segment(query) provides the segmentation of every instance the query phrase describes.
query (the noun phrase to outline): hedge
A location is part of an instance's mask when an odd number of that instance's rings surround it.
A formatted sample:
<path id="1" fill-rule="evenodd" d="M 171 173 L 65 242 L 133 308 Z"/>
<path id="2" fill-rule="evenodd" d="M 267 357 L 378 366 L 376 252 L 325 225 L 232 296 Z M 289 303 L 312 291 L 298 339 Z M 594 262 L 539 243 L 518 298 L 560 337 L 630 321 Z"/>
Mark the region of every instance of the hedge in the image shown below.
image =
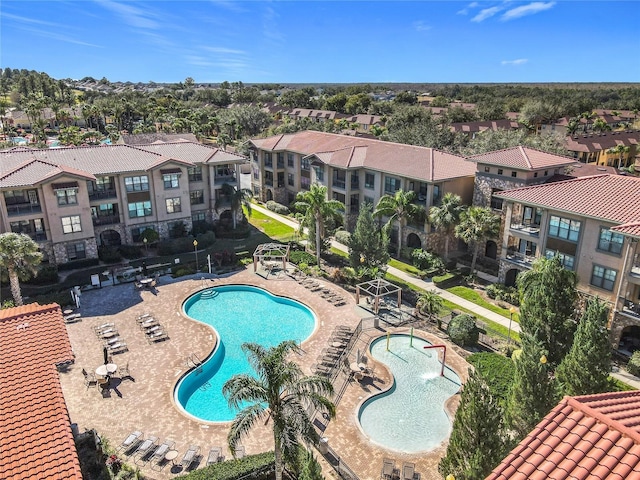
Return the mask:
<path id="1" fill-rule="evenodd" d="M 471 354 L 466 360 L 474 366 L 481 376 L 487 383 L 492 393 L 500 398 L 501 402 L 505 402 L 508 396 L 510 387 L 513 379 L 515 368 L 513 360 L 500 354 L 494 353 L 483 352 Z"/>
<path id="2" fill-rule="evenodd" d="M 247 456 L 241 459 L 234 459 L 219 463 L 203 468 L 195 470 L 185 475 L 178 477 L 187 480 L 233 480 L 241 478 L 260 480 L 264 480 L 272 478 L 275 468 L 274 463 L 275 461 L 273 452 L 266 452 L 260 454 Z"/>

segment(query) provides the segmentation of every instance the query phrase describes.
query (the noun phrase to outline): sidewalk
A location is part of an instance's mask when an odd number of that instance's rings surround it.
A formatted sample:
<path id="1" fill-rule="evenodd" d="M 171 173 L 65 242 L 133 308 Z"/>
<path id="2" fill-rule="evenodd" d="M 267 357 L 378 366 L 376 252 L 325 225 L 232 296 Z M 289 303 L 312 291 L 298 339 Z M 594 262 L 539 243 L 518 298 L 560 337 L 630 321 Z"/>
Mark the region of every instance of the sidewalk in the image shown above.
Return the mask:
<path id="1" fill-rule="evenodd" d="M 472 312 L 477 315 L 488 319 L 509 329 L 510 319 L 475 304 L 469 301 L 440 288 L 436 287 L 432 282 L 428 282 L 410 275 L 396 268 L 389 266 L 387 271 L 391 274 L 401 279 L 406 282 L 424 290 L 433 290 L 443 298 Z M 275 213 L 257 204 L 252 204 L 251 208 L 275 219 L 297 230 L 299 227 L 298 223 L 290 218 Z M 335 241 L 331 241 L 331 245 L 337 249 L 346 252 L 348 251 L 348 247 Z M 520 328 L 518 323 L 514 321 L 510 323 L 512 331 L 520 333 Z"/>

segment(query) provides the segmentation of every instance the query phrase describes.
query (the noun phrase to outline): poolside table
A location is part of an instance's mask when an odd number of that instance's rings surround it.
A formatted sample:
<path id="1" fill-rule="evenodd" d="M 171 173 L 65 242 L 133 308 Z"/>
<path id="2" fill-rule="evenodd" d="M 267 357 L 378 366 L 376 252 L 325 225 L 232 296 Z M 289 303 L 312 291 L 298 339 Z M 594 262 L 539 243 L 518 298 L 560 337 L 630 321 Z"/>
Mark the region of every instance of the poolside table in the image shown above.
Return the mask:
<path id="1" fill-rule="evenodd" d="M 100 376 L 105 377 L 114 373 L 117 371 L 117 364 L 110 363 L 108 364 L 104 364 L 97 367 L 95 371 L 96 375 Z"/>
<path id="2" fill-rule="evenodd" d="M 175 464 L 175 460 L 178 456 L 179 452 L 176 450 L 170 450 L 165 454 L 164 459 L 168 462 L 172 462 L 172 464 Z"/>

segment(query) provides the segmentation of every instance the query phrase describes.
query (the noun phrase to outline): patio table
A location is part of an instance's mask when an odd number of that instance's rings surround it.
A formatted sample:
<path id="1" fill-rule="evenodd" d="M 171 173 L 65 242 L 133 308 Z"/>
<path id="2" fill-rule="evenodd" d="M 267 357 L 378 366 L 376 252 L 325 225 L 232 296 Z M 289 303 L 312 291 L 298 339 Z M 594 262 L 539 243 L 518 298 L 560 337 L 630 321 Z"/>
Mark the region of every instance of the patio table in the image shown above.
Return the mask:
<path id="1" fill-rule="evenodd" d="M 110 375 L 116 372 L 117 370 L 117 364 L 109 363 L 108 364 L 104 364 L 97 367 L 95 371 L 96 375 L 103 377 Z"/>

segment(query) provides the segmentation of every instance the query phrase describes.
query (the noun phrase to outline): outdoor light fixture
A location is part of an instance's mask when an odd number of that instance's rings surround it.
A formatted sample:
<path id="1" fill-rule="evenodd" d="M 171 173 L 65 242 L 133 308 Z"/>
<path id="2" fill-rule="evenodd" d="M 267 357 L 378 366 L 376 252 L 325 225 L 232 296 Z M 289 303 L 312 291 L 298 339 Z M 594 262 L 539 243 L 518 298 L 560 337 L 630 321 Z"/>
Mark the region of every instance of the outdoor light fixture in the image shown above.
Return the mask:
<path id="1" fill-rule="evenodd" d="M 196 268 L 196 273 L 198 270 L 198 257 L 197 248 L 198 244 L 197 240 L 194 240 L 193 242 L 195 254 Z"/>

